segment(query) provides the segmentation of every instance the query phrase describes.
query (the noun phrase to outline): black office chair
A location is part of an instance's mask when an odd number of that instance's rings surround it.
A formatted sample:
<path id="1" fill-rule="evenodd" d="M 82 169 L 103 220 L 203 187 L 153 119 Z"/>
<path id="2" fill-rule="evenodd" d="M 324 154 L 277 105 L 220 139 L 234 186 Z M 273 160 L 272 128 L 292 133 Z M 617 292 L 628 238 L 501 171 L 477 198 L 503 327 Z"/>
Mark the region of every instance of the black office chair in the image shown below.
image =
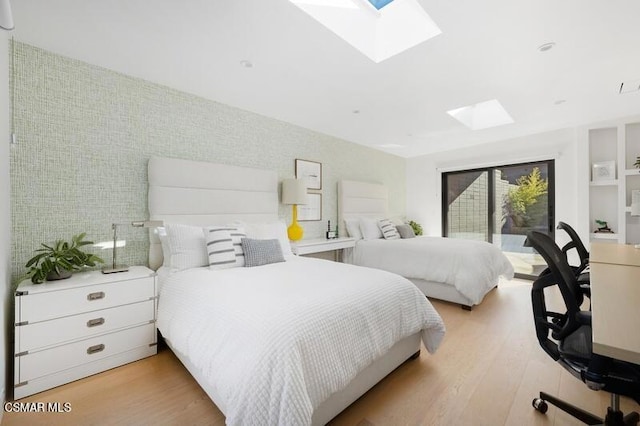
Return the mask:
<path id="1" fill-rule="evenodd" d="M 575 248 L 579 256 L 580 261 L 580 265 L 576 267 L 572 267 L 577 275 L 582 274 L 585 269 L 589 266 L 589 253 L 582 242 L 580 238 L 574 229 L 569 225 L 564 222 L 559 221 L 556 229 L 565 231 L 570 237 L 571 241 L 564 246 L 561 250 L 566 256 L 568 251 Z"/>
<path id="2" fill-rule="evenodd" d="M 580 264 L 577 266 L 570 266 L 577 278 L 578 283 L 582 293 L 586 296 L 590 298 L 590 276 L 589 272 L 584 270 L 589 266 L 589 253 L 576 232 L 571 226 L 564 222 L 559 221 L 556 229 L 565 231 L 570 237 L 571 241 L 562 247 L 561 251 L 568 260 L 568 252 L 572 249 L 576 250 L 580 260 Z M 550 272 L 549 268 L 547 268 L 539 275 L 542 275 Z"/>
<path id="3" fill-rule="evenodd" d="M 582 381 L 592 390 L 603 390 L 611 393 L 611 403 L 604 420 L 579 408 L 543 392 L 531 402 L 538 411 L 545 413 L 548 408 L 547 401 L 588 425 L 604 424 L 609 425 L 637 425 L 640 419 L 640 414 L 633 412 L 624 417 L 619 407 L 619 395 L 629 396 L 640 404 L 640 366 L 592 353 L 591 312 L 580 310 L 582 295 L 579 289 L 576 276 L 566 260 L 566 256 L 550 237 L 539 232 L 532 231 L 527 234 L 527 243 L 536 249 L 548 264 L 550 272 L 539 277 L 533 284 L 531 295 L 535 327 L 538 340 L 543 350 L 574 376 Z M 544 289 L 555 285 L 559 287 L 565 306 L 566 312 L 562 313 L 547 311 Z"/>

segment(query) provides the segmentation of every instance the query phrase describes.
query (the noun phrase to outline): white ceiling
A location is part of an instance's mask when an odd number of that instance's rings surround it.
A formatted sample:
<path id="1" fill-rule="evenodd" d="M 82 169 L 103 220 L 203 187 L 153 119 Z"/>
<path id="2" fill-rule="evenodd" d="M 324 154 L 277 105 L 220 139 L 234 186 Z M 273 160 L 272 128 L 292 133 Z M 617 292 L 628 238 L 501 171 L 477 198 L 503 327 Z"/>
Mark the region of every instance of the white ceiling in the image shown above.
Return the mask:
<path id="1" fill-rule="evenodd" d="M 376 64 L 286 0 L 13 0 L 15 39 L 84 61 L 341 138 L 409 157 L 640 113 L 640 92 L 618 95 L 620 82 L 640 79 L 640 2 L 636 0 L 548 0 L 526 1 L 500 0 L 418 0 L 444 33 L 405 52 Z M 516 123 L 473 132 L 447 114 L 447 110 L 497 98 Z M 536 48 L 549 41 L 557 45 L 543 54 Z M 399 144 L 404 148 L 384 149 L 376 145 Z M 239 62 L 249 60 L 255 66 L 246 69 Z"/>

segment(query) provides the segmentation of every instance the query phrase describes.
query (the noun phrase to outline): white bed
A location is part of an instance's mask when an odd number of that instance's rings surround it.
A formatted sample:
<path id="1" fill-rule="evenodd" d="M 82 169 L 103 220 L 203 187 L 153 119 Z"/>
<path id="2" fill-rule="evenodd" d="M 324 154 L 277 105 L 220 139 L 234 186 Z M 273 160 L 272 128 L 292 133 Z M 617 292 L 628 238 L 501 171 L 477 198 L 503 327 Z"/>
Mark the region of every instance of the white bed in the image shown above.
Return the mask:
<path id="1" fill-rule="evenodd" d="M 482 242 L 434 237 L 418 237 L 409 239 L 389 240 L 380 239 L 358 240 L 355 247 L 346 253 L 344 260 L 355 265 L 382 269 L 399 274 L 409 279 L 428 297 L 460 304 L 465 310 L 480 304 L 486 294 L 497 286 L 500 276 L 511 279 L 514 273 L 512 265 L 498 248 L 490 244 Z M 388 218 L 388 191 L 385 185 L 353 181 L 339 181 L 338 186 L 338 198 L 339 223 L 345 228 L 345 220 L 361 218 L 371 218 L 375 219 Z"/>
<path id="2" fill-rule="evenodd" d="M 253 268 L 235 268 L 217 271 L 199 267 L 169 273 L 164 267 L 159 270 L 160 286 L 158 327 L 170 347 L 226 417 L 229 424 L 325 424 L 403 362 L 419 351 L 421 339 L 429 352 L 436 349 L 444 334 L 444 326 L 438 314 L 413 285 L 395 274 L 326 261 L 285 256 L 286 261 Z M 233 221 L 268 222 L 277 219 L 278 203 L 276 172 L 183 160 L 152 158 L 149 163 L 149 211 L 151 220 L 163 220 L 165 224 L 184 223 L 201 226 L 227 224 Z M 150 252 L 150 264 L 155 267 L 162 265 L 162 250 L 154 236 Z"/>

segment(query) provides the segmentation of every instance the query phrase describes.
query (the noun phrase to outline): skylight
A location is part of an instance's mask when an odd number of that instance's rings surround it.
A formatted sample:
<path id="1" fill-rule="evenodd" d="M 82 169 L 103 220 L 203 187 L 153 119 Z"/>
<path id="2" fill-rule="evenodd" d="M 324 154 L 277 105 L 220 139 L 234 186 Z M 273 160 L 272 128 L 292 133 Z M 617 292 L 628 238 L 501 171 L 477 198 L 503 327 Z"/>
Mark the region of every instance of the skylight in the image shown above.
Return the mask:
<path id="1" fill-rule="evenodd" d="M 352 9 L 358 9 L 358 6 L 351 0 L 304 0 L 294 1 L 292 0 L 293 3 L 296 3 L 310 5 L 325 7 L 339 8 Z"/>
<path id="2" fill-rule="evenodd" d="M 394 0 L 368 0 L 370 4 L 371 3 L 377 10 L 383 9 L 382 8 L 392 2 Z"/>
<path id="3" fill-rule="evenodd" d="M 514 121 L 497 99 L 491 100 L 460 108 L 448 111 L 446 112 L 472 130 L 479 130 L 498 126 L 513 123 Z"/>
<path id="4" fill-rule="evenodd" d="M 289 0 L 294 4 L 352 46 L 377 63 L 396 55 L 429 39 L 442 32 L 416 0 Z"/>

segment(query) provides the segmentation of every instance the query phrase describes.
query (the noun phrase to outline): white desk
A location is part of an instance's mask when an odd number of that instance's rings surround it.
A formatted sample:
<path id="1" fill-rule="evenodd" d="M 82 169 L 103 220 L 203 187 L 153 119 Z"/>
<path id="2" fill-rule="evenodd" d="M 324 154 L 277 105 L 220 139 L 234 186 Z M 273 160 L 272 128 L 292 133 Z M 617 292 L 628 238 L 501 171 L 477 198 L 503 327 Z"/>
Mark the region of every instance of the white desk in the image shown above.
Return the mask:
<path id="1" fill-rule="evenodd" d="M 590 256 L 590 266 L 593 350 L 595 353 L 630 362 L 640 364 L 640 249 L 635 249 L 633 245 L 592 242 Z"/>
<path id="2" fill-rule="evenodd" d="M 337 252 L 345 248 L 351 248 L 355 246 L 355 238 L 337 238 L 335 239 L 316 239 L 302 240 L 291 244 L 292 252 L 296 255 L 301 255 L 312 254 L 329 251 L 335 251 L 335 255 L 334 260 L 338 260 Z"/>

